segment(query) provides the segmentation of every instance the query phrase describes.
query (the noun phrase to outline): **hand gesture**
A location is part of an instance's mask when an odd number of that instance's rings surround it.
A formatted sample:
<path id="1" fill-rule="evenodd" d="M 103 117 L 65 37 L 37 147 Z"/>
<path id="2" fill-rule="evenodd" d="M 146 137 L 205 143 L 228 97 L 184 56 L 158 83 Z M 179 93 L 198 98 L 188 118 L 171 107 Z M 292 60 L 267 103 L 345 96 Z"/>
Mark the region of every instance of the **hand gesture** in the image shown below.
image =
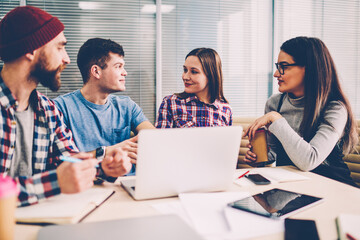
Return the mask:
<path id="1" fill-rule="evenodd" d="M 93 186 L 93 181 L 96 175 L 96 168 L 97 160 L 94 158 L 92 158 L 92 154 L 88 153 L 80 153 L 72 155 L 73 158 L 83 159 L 83 161 L 78 163 L 62 162 L 57 168 L 57 174 L 58 182 L 60 189 L 62 193 L 77 193 L 88 189 Z"/>
<path id="2" fill-rule="evenodd" d="M 104 158 L 101 164 L 103 170 L 106 175 L 112 177 L 118 177 L 128 173 L 131 170 L 132 166 L 131 161 L 126 152 L 125 152 L 120 148 L 107 148 L 105 157 Z"/>
<path id="3" fill-rule="evenodd" d="M 137 148 L 138 144 L 137 143 L 138 139 L 138 135 L 127 140 L 121 142 L 113 146 L 118 147 L 120 147 L 123 151 L 127 152 L 127 154 L 131 161 L 131 163 L 136 164 L 137 156 Z"/>

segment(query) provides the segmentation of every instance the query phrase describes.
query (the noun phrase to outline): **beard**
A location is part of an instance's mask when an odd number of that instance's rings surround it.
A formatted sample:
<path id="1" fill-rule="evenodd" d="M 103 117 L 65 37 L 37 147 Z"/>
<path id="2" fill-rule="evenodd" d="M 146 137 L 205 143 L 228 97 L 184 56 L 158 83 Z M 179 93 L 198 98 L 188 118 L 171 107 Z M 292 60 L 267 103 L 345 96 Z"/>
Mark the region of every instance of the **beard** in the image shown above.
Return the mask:
<path id="1" fill-rule="evenodd" d="M 55 70 L 48 69 L 48 63 L 45 54 L 42 52 L 37 63 L 35 65 L 34 69 L 31 73 L 31 76 L 37 79 L 38 83 L 40 83 L 45 87 L 49 88 L 50 90 L 54 92 L 58 91 L 61 85 L 60 74 L 66 67 L 66 65 L 64 64 L 59 65 Z"/>

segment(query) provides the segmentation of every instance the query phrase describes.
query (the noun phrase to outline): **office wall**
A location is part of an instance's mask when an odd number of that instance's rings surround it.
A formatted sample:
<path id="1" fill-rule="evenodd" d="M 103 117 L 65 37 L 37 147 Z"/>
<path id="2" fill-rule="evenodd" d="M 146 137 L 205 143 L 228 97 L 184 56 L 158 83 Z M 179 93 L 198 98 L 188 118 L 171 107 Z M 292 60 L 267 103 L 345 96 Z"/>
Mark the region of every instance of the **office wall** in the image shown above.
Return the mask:
<path id="1" fill-rule="evenodd" d="M 236 1 L 222 0 L 205 1 L 162 0 L 163 4 L 174 6 L 174 10 L 167 14 L 163 14 L 163 87 L 162 96 L 183 91 L 183 85 L 181 77 L 185 55 L 196 47 L 208 47 L 216 49 L 222 60 L 224 79 L 224 95 L 232 106 L 234 114 L 240 116 L 257 116 L 263 113 L 266 100 L 271 93 L 272 81 L 271 73 L 272 69 L 272 6 L 271 1 L 255 0 Z"/>
<path id="2" fill-rule="evenodd" d="M 277 91 L 277 85 L 272 76 L 280 45 L 286 40 L 292 37 L 302 35 L 319 37 L 327 44 L 333 56 L 346 92 L 350 99 L 357 118 L 360 118 L 360 103 L 357 99 L 360 92 L 360 86 L 358 82 L 360 62 L 359 57 L 360 31 L 359 24 L 360 0 L 341 1 L 337 0 L 224 0 L 162 0 L 162 4 L 168 8 L 162 10 L 162 90 L 156 94 L 155 88 L 156 78 L 155 70 L 156 66 L 155 46 L 156 42 L 156 17 L 154 0 L 100 0 L 96 1 L 60 0 L 27 0 L 25 4 L 37 6 L 59 17 L 66 27 L 65 34 L 69 42 L 67 48 L 72 61 L 62 75 L 63 84 L 60 92 L 54 93 L 40 86 L 39 90 L 52 97 L 74 90 L 82 86 L 82 81 L 76 65 L 76 54 L 82 43 L 92 37 L 111 38 L 124 46 L 125 52 L 126 68 L 128 72 L 126 92 L 119 95 L 128 95 L 142 107 L 147 117 L 153 122 L 156 116 L 155 95 L 160 93 L 161 97 L 183 90 L 181 75 L 184 58 L 189 51 L 197 47 L 211 47 L 218 51 L 223 61 L 225 95 L 232 105 L 235 116 L 261 116 L 267 98 Z M 0 18 L 12 8 L 19 5 L 20 0 L 0 0 Z"/>
<path id="3" fill-rule="evenodd" d="M 360 118 L 360 56 L 360 0 L 349 0 L 345 1 L 337 0 L 298 0 L 300 1 L 274 0 L 274 15 L 275 19 L 274 24 L 274 48 L 277 52 L 282 42 L 296 36 L 312 36 L 317 37 L 324 41 L 328 48 L 333 58 L 337 68 L 340 80 L 351 103 L 357 119 Z M 277 54 L 273 60 L 276 61 Z"/>

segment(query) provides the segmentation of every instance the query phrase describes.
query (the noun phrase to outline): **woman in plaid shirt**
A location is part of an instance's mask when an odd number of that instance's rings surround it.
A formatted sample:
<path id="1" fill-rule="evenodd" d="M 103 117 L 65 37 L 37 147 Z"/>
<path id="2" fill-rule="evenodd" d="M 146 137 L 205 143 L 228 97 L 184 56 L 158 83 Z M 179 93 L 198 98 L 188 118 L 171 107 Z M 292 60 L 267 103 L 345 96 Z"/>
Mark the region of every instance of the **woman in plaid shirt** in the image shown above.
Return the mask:
<path id="1" fill-rule="evenodd" d="M 164 98 L 159 110 L 158 117 L 155 126 L 158 128 L 171 128 L 194 127 L 225 126 L 232 126 L 232 111 L 230 106 L 223 93 L 223 84 L 221 60 L 218 54 L 215 50 L 208 48 L 198 48 L 193 50 L 186 56 L 183 71 L 182 77 L 185 87 L 184 92 L 171 95 Z"/>

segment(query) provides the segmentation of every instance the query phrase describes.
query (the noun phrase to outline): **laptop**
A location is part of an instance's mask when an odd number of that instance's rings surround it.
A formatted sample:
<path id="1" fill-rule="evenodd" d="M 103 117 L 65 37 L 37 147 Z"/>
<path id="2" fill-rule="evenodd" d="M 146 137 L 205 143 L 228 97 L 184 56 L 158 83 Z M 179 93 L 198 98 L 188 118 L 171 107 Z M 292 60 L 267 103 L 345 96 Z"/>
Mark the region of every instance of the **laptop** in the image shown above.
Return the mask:
<path id="1" fill-rule="evenodd" d="M 164 129 L 148 129 L 140 131 L 138 141 L 138 148 L 136 172 L 136 179 L 126 179 L 121 181 L 123 188 L 136 200 L 140 200 L 167 197 L 176 196 L 180 193 L 191 192 L 199 192 L 222 191 L 227 189 L 232 183 L 234 172 L 236 168 L 242 134 L 242 126 L 232 126 L 230 127 L 212 127 L 190 128 Z"/>
<path id="2" fill-rule="evenodd" d="M 148 239 L 165 240 L 171 239 L 174 240 L 181 240 L 185 239 L 192 240 L 201 240 L 202 238 L 195 231 L 176 215 L 158 215 L 158 216 L 124 219 L 96 222 L 65 225 L 54 225 L 41 228 L 37 236 L 37 240 L 61 240 L 65 239 L 88 240 L 114 239 L 150 240 Z"/>

